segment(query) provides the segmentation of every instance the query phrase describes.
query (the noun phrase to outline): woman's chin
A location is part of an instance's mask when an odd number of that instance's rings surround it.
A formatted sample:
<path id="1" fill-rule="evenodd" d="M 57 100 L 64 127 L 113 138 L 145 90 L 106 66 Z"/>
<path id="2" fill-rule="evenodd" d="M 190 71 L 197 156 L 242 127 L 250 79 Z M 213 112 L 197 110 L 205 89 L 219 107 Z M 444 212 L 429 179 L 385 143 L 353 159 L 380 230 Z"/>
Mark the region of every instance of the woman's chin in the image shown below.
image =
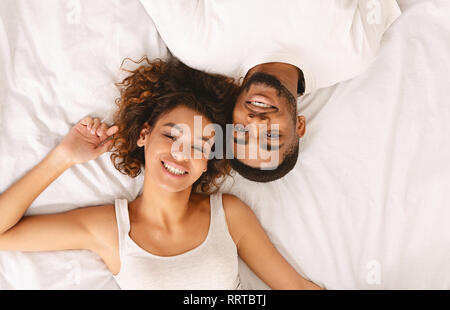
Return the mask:
<path id="1" fill-rule="evenodd" d="M 159 184 L 161 189 L 167 192 L 174 193 L 182 192 L 189 188 L 191 188 L 191 185 L 187 186 L 174 185 L 174 184 L 161 183 Z"/>
<path id="2" fill-rule="evenodd" d="M 162 166 L 157 176 L 157 184 L 165 191 L 174 193 L 176 192 L 180 192 L 184 191 L 189 188 L 193 185 L 193 183 L 189 174 L 181 175 L 177 175 L 170 172 Z"/>

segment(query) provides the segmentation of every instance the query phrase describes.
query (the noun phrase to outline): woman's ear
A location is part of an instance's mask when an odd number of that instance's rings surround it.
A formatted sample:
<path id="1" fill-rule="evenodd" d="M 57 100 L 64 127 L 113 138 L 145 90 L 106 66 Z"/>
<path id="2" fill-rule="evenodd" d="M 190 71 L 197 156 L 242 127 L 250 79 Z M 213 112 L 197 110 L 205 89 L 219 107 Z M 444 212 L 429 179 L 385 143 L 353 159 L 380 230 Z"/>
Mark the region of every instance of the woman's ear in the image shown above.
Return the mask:
<path id="1" fill-rule="evenodd" d="M 147 138 L 150 132 L 150 127 L 146 122 L 141 130 L 138 141 L 137 140 L 137 145 L 138 147 L 142 147 L 145 145 L 146 141 Z"/>

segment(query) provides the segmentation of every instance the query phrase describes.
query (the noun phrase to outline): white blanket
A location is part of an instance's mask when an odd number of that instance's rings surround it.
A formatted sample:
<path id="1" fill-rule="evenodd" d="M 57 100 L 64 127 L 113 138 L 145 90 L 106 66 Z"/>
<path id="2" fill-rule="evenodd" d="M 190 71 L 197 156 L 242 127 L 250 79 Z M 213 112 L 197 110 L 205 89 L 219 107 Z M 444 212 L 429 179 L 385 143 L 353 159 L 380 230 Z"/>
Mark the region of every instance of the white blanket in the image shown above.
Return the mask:
<path id="1" fill-rule="evenodd" d="M 139 1 L 99 0 L 50 0 L 40 1 L 18 0 L 0 0 L 0 192 L 40 161 L 62 138 L 74 124 L 88 114 L 109 121 L 115 108 L 114 100 L 119 94 L 114 84 L 125 75 L 119 69 L 123 59 L 127 57 L 138 60 L 145 54 L 150 58 L 167 57 L 167 49 Z M 0 257 L 0 288 L 43 289 L 92 289 L 117 288 L 116 283 L 99 257 L 88 251 L 68 251 L 47 253 L 23 253 L 1 252 Z M 33 203 L 27 214 L 60 212 L 79 207 L 113 203 L 115 198 L 135 199 L 142 185 L 142 178 L 132 179 L 115 171 L 109 159 L 109 155 L 105 154 L 99 160 L 75 167 L 62 175 Z"/>
<path id="2" fill-rule="evenodd" d="M 450 3 L 446 0 L 399 1 L 404 12 L 387 33 L 379 57 L 366 73 L 354 79 L 300 99 L 300 110 L 307 118 L 307 135 L 302 141 L 299 165 L 282 180 L 268 184 L 256 184 L 237 177 L 228 180 L 223 190 L 236 194 L 252 207 L 277 247 L 299 272 L 328 289 L 376 289 L 427 288 L 450 289 L 450 193 L 450 143 L 450 108 L 447 91 L 450 84 Z M 109 119 L 114 108 L 113 100 L 118 95 L 113 84 L 120 80 L 119 66 L 124 57 L 138 59 L 146 53 L 149 57 L 167 57 L 167 50 L 138 1 L 88 0 L 48 0 L 44 1 L 2 0 L 0 4 L 0 184 L 0 192 L 4 190 L 33 166 L 65 135 L 73 124 L 87 114 Z M 0 252 L 0 289 L 116 289 L 117 285 L 99 258 L 88 250 L 39 253 Z M 105 154 L 99 160 L 75 167 L 63 175 L 34 202 L 28 214 L 56 212 L 78 207 L 112 203 L 115 198 L 134 199 L 140 190 L 142 178 L 133 180 L 116 172 Z M 241 279 L 245 288 L 266 288 L 242 262 Z"/>
<path id="3" fill-rule="evenodd" d="M 299 162 L 294 171 L 283 179 L 268 185 L 249 184 L 230 190 L 250 203 L 278 248 L 299 272 L 328 289 L 450 289 L 450 94 L 450 1 L 442 0 L 402 2 L 403 14 L 385 36 L 381 54 L 366 73 L 352 80 L 318 92 L 300 100 L 300 112 L 307 117 L 307 135 L 302 141 Z M 266 288 L 263 284 L 243 268 L 245 286 L 253 288 Z"/>

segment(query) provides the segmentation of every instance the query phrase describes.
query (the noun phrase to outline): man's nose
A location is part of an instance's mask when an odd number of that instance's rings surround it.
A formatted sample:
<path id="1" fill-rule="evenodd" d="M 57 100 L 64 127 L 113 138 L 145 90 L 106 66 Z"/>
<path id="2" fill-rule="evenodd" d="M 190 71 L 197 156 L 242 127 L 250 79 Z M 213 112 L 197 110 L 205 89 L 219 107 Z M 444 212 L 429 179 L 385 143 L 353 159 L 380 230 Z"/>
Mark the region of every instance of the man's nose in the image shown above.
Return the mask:
<path id="1" fill-rule="evenodd" d="M 263 124 L 268 125 L 270 120 L 269 119 L 269 118 L 263 115 L 259 115 L 250 113 L 247 116 L 247 121 L 250 125 L 252 123 L 257 125 L 259 124 Z"/>
<path id="2" fill-rule="evenodd" d="M 266 117 L 252 117 L 249 121 L 246 127 L 248 130 L 249 137 L 251 141 L 258 141 L 260 133 L 266 132 L 269 125 L 269 121 Z"/>

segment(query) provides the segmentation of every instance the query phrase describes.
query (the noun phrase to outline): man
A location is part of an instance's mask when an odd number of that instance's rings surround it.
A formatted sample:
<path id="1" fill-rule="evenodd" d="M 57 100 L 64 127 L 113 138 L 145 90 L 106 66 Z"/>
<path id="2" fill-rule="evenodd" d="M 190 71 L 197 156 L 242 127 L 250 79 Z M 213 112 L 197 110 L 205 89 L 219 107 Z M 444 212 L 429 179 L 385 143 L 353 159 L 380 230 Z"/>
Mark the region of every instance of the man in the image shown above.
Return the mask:
<path id="1" fill-rule="evenodd" d="M 155 23 L 162 38 L 174 56 L 195 69 L 231 76 L 243 86 L 233 110 L 232 118 L 235 128 L 232 141 L 235 158 L 231 161 L 233 168 L 245 178 L 259 182 L 268 182 L 276 180 L 287 174 L 296 164 L 299 151 L 299 139 L 305 134 L 306 122 L 304 116 L 297 116 L 297 97 L 354 77 L 367 68 L 376 56 L 383 34 L 400 14 L 400 10 L 395 0 L 356 0 L 350 1 L 334 0 L 283 0 L 279 1 L 263 0 L 183 0 L 140 0 Z"/>

